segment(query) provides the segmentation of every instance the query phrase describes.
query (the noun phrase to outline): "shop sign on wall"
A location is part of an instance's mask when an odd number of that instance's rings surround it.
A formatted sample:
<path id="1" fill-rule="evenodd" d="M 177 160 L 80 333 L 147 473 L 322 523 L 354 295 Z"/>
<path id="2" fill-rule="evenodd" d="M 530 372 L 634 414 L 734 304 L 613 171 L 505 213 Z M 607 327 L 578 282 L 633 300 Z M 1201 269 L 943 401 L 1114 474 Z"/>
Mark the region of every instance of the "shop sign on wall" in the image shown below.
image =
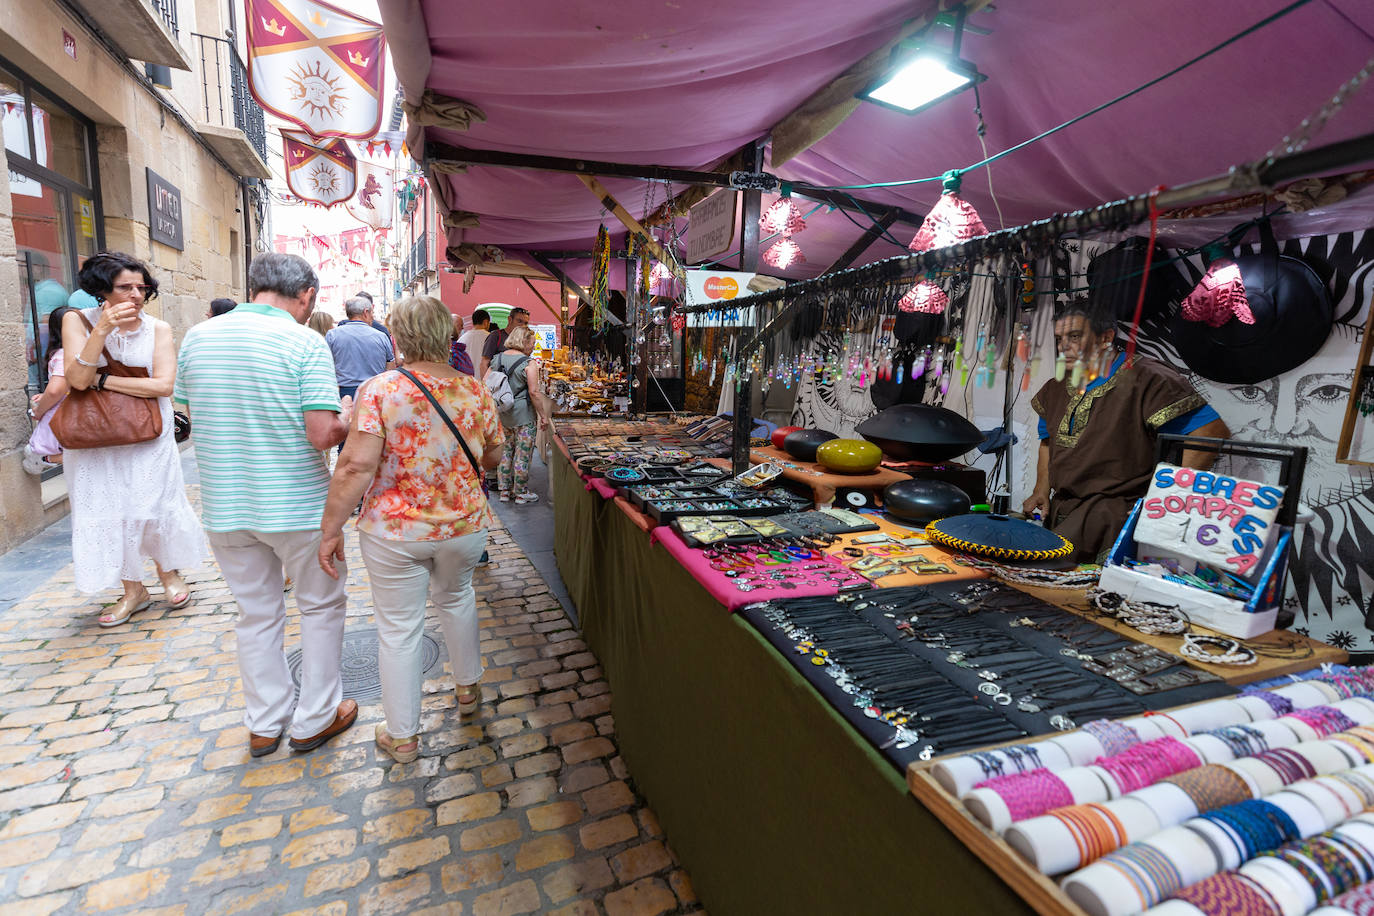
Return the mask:
<path id="1" fill-rule="evenodd" d="M 1255 571 L 1266 548 L 1276 534 L 1273 527 L 1285 489 L 1216 473 L 1162 463 L 1156 467 L 1134 535 L 1138 544 L 1158 547 L 1245 577 Z"/>
<path id="2" fill-rule="evenodd" d="M 723 190 L 690 207 L 686 259 L 688 263 L 696 263 L 726 252 L 734 240 L 737 192 L 731 190 Z"/>
<path id="3" fill-rule="evenodd" d="M 179 189 L 148 168 L 146 172 L 148 197 L 150 239 L 180 250 L 184 250 L 183 220 L 181 195 Z"/>

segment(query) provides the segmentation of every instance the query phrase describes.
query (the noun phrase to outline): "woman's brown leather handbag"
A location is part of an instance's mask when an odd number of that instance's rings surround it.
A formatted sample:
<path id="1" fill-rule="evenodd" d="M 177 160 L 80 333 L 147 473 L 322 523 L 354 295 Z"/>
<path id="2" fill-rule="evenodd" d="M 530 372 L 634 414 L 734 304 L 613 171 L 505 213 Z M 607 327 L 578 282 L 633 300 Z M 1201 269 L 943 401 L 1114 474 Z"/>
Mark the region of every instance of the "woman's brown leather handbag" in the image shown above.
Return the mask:
<path id="1" fill-rule="evenodd" d="M 90 449 L 139 443 L 156 439 L 162 433 L 162 418 L 157 399 L 141 397 L 91 387 L 83 390 L 72 389 L 53 415 L 50 428 L 64 449 Z M 115 360 L 105 348 L 103 352 L 107 365 L 100 370 L 113 377 L 146 378 L 150 375 L 146 369 L 127 366 Z M 79 315 L 89 330 L 93 328 L 84 315 Z"/>

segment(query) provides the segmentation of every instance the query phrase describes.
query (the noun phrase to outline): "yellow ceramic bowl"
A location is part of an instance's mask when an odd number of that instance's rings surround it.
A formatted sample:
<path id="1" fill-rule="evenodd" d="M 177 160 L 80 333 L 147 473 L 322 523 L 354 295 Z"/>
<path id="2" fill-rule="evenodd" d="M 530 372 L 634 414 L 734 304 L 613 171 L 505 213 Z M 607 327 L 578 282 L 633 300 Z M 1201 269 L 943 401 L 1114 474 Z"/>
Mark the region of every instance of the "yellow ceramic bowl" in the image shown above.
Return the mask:
<path id="1" fill-rule="evenodd" d="M 819 445 L 816 454 L 816 461 L 831 472 L 843 474 L 861 474 L 871 472 L 877 468 L 882 458 L 882 451 L 877 445 L 863 440 L 851 439 L 834 439 Z"/>

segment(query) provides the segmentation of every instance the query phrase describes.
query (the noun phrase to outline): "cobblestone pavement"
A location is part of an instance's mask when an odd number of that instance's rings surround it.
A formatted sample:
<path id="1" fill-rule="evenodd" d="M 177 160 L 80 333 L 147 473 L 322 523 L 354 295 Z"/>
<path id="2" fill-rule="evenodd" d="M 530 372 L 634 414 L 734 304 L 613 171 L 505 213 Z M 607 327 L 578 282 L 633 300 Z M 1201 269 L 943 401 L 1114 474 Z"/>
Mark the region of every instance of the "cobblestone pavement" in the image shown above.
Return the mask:
<path id="1" fill-rule="evenodd" d="M 375 748 L 372 735 L 382 709 L 369 700 L 351 730 L 309 754 L 295 754 L 286 746 L 258 761 L 249 757 L 235 653 L 235 603 L 213 563 L 188 575 L 196 600 L 178 612 L 158 600 L 124 627 L 102 631 L 95 618 L 117 593 L 83 599 L 74 589 L 69 565 L 0 619 L 0 916 L 60 913 L 255 914 L 610 914 L 699 913 L 693 889 L 617 754 L 608 686 L 592 654 L 519 549 L 502 530 L 492 532 L 492 565 L 476 572 L 486 661 L 485 701 L 477 717 L 459 719 L 446 666 L 424 685 L 422 758 L 397 765 Z M 349 632 L 372 623 L 365 571 L 350 533 Z M 300 640 L 293 602 L 289 601 L 288 650 Z M 442 643 L 432 617 L 427 630 Z"/>

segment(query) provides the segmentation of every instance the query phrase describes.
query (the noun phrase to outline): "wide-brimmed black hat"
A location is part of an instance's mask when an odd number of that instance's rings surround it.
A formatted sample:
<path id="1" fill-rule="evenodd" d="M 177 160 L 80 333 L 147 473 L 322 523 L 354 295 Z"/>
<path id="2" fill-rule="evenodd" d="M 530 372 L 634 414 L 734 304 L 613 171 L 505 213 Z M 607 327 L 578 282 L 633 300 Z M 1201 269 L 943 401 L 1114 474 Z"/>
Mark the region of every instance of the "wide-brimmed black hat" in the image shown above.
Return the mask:
<path id="1" fill-rule="evenodd" d="M 1280 254 L 1268 220 L 1260 223 L 1260 253 L 1236 257 L 1253 323 L 1233 318 L 1215 328 L 1202 321 L 1189 321 L 1179 314 L 1171 322 L 1172 335 L 1181 358 L 1192 371 L 1207 379 L 1228 384 L 1251 384 L 1276 377 L 1299 366 L 1317 353 L 1328 337 L 1334 323 L 1334 306 L 1328 290 L 1313 268 L 1299 258 Z"/>
<path id="2" fill-rule="evenodd" d="M 1119 322 L 1130 322 L 1134 317 L 1146 264 L 1146 254 L 1150 244 L 1147 238 L 1133 236 L 1091 258 L 1086 272 L 1089 306 L 1092 312 Z M 1182 299 L 1188 292 L 1187 282 L 1162 249 L 1156 246 L 1153 253 L 1141 316 L 1142 322 L 1162 313 Z"/>

